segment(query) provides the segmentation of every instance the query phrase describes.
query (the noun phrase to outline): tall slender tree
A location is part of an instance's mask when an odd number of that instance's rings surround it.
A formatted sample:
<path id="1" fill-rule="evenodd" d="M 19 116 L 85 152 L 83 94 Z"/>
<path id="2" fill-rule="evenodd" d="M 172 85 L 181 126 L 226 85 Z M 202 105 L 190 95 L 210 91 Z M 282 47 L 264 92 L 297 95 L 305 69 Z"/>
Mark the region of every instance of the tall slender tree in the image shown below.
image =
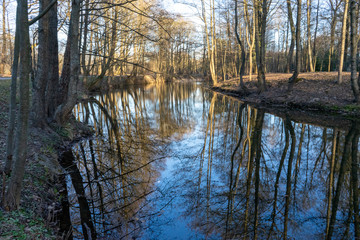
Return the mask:
<path id="1" fill-rule="evenodd" d="M 20 196 L 22 187 L 22 183 L 25 169 L 25 165 L 27 153 L 28 127 L 29 105 L 29 76 L 31 68 L 30 63 L 31 59 L 30 54 L 29 27 L 28 18 L 28 5 L 27 0 L 18 0 L 19 26 L 20 59 L 20 105 L 18 117 L 18 122 L 16 135 L 15 152 L 15 160 L 12 167 L 13 170 L 10 179 L 5 198 L 5 202 L 4 204 L 6 209 L 11 210 L 18 208 L 20 201 Z"/>
<path id="2" fill-rule="evenodd" d="M 241 52 L 241 61 L 240 74 L 239 72 L 240 78 L 240 86 L 242 90 L 247 92 L 248 90 L 245 85 L 243 81 L 243 76 L 245 72 L 245 67 L 246 57 L 245 48 L 243 43 L 238 32 L 238 2 L 239 1 L 235 0 L 235 33 L 237 41 L 240 46 Z"/>
<path id="3" fill-rule="evenodd" d="M 7 42 L 6 25 L 6 1 L 4 0 L 2 2 L 2 49 L 1 66 L 0 73 L 5 73 L 6 60 L 8 56 L 7 53 Z"/>
<path id="4" fill-rule="evenodd" d="M 288 86 L 288 90 L 291 91 L 295 82 L 297 79 L 300 71 L 301 63 L 301 55 L 300 57 L 301 51 L 300 35 L 301 13 L 301 0 L 297 0 L 297 13 L 296 32 L 296 62 L 295 69 L 293 73 L 292 77 L 290 77 Z"/>
<path id="5" fill-rule="evenodd" d="M 360 79 L 357 79 L 357 52 L 358 46 L 357 28 L 358 18 L 356 13 L 357 11 L 357 3 L 355 0 L 351 0 L 350 3 L 350 21 L 351 25 L 350 40 L 351 44 L 350 45 L 351 70 L 351 86 L 353 91 L 354 99 L 355 103 L 359 103 L 360 101 L 359 95 L 360 95 L 359 85 L 359 81 Z"/>
<path id="6" fill-rule="evenodd" d="M 255 22 L 255 42 L 256 60 L 258 72 L 258 89 L 260 93 L 267 90 L 265 78 L 265 69 L 266 41 L 266 28 L 267 20 L 268 4 L 267 0 L 254 0 Z"/>

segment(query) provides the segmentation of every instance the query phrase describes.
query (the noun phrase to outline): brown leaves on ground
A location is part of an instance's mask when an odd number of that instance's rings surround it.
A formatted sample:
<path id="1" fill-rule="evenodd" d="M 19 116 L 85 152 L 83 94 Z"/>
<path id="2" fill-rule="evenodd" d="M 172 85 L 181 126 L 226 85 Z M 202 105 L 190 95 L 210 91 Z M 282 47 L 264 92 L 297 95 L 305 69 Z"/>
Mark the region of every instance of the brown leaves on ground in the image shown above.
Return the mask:
<path id="1" fill-rule="evenodd" d="M 352 104 L 354 98 L 352 92 L 350 81 L 350 72 L 343 72 L 343 84 L 337 84 L 337 72 L 318 72 L 314 73 L 301 73 L 298 78 L 291 92 L 287 92 L 288 80 L 293 74 L 275 74 L 271 73 L 266 75 L 266 82 L 269 90 L 257 95 L 257 82 L 256 75 L 252 75 L 252 81 L 249 80 L 249 76 L 244 76 L 245 84 L 253 93 L 246 97 L 239 96 L 245 101 L 257 103 L 261 103 L 278 104 L 290 106 L 296 105 L 297 106 L 311 107 L 315 106 L 338 107 L 343 107 Z M 230 80 L 218 83 L 218 87 L 222 90 L 229 91 L 236 91 L 238 88 L 238 79 L 230 79 Z"/>

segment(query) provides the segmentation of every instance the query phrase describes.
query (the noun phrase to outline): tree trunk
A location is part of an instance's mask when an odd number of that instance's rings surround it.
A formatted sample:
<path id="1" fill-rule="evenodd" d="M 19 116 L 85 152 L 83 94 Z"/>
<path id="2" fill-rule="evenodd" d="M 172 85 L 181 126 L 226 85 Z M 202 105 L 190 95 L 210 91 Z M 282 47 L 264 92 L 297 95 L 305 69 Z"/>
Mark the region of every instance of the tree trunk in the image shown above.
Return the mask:
<path id="1" fill-rule="evenodd" d="M 80 10 L 80 6 L 81 0 L 72 0 L 72 9 L 71 13 L 69 30 L 66 49 L 64 59 L 64 63 L 63 70 L 61 78 L 61 94 L 64 94 L 66 98 L 64 101 L 60 102 L 61 105 L 56 109 L 55 116 L 56 122 L 62 125 L 67 121 L 71 114 L 72 110 L 75 105 L 77 101 L 77 94 L 79 78 L 80 64 L 79 50 L 78 46 L 79 40 L 79 28 Z M 64 96 L 60 95 L 60 99 Z"/>
<path id="2" fill-rule="evenodd" d="M 287 0 L 287 4 L 288 18 L 290 26 L 291 36 L 291 41 L 289 49 L 287 67 L 287 72 L 289 72 L 292 70 L 293 64 L 293 56 L 295 41 L 296 35 L 292 12 L 290 0 Z"/>
<path id="3" fill-rule="evenodd" d="M 39 21 L 38 30 L 38 50 L 37 73 L 33 84 L 32 105 L 31 118 L 32 126 L 41 128 L 46 125 L 45 102 L 45 94 L 46 86 L 49 76 L 48 77 L 49 69 L 49 62 L 51 58 L 48 47 L 49 43 L 49 14 L 45 14 Z M 40 0 L 39 3 L 40 7 L 39 8 L 40 12 L 42 12 L 50 2 L 49 0 Z"/>
<path id="4" fill-rule="evenodd" d="M 240 86 L 243 91 L 248 92 L 248 90 L 245 85 L 243 81 L 243 77 L 245 70 L 245 64 L 246 60 L 245 53 L 245 49 L 243 43 L 240 38 L 238 31 L 238 2 L 239 1 L 235 0 L 235 33 L 237 41 L 240 46 L 241 50 L 241 61 L 240 74 L 239 72 L 240 78 Z"/>
<path id="5" fill-rule="evenodd" d="M 318 27 L 319 13 L 320 4 L 320 0 L 318 0 L 317 7 L 316 19 L 315 28 L 314 36 L 313 53 L 313 64 L 315 71 L 316 69 L 317 56 L 316 47 L 316 43 Z"/>
<path id="6" fill-rule="evenodd" d="M 347 20 L 347 14 L 348 10 L 349 0 L 345 0 L 344 15 L 343 17 L 342 28 L 341 42 L 340 53 L 339 67 L 338 74 L 338 84 L 340 84 L 343 82 L 342 79 L 342 75 L 344 59 L 345 45 L 346 38 Z"/>
<path id="7" fill-rule="evenodd" d="M 203 0 L 201 1 L 202 5 L 202 12 L 203 20 L 205 24 L 204 28 L 206 29 L 204 31 L 206 38 L 208 53 L 208 57 L 210 64 L 210 71 L 212 80 L 214 85 L 218 84 L 217 83 L 216 68 L 215 69 L 214 51 L 213 40 L 211 44 L 210 43 L 210 42 L 207 23 L 205 1 Z M 211 21 L 211 25 L 212 25 L 212 13 L 213 13 L 212 9 L 210 9 L 210 13 L 211 13 L 210 17 Z M 213 26 L 211 26 L 211 31 L 212 37 L 216 36 L 215 35 L 213 32 Z"/>
<path id="8" fill-rule="evenodd" d="M 254 25 L 255 19 L 254 20 L 255 14 L 252 15 L 253 22 L 251 27 L 250 17 L 249 16 L 248 5 L 246 0 L 244 0 L 244 11 L 246 18 L 246 22 L 247 26 L 246 28 L 248 33 L 246 33 L 246 37 L 247 43 L 249 47 L 249 81 L 253 80 L 252 79 L 253 63 L 253 50 L 255 42 L 255 23 Z M 252 28 L 251 30 L 249 29 Z"/>
<path id="9" fill-rule="evenodd" d="M 51 8 L 47 14 L 49 15 L 49 27 L 48 31 L 49 31 L 48 37 L 49 41 L 48 44 L 49 64 L 48 82 L 47 83 L 45 99 L 46 100 L 45 105 L 45 111 L 49 120 L 53 120 L 57 105 L 55 105 L 57 101 L 54 101 L 54 97 L 58 91 L 59 77 L 59 70 L 58 47 L 58 40 L 57 31 L 58 27 L 57 8 L 57 2 Z"/>
<path id="10" fill-rule="evenodd" d="M 357 34 L 357 16 L 356 12 L 357 4 L 355 0 L 351 0 L 350 5 L 350 11 L 351 31 L 350 35 L 351 41 L 350 47 L 351 65 L 351 86 L 353 91 L 354 97 L 354 101 L 359 104 L 359 83 L 357 77 L 357 47 L 358 43 Z"/>
<path id="11" fill-rule="evenodd" d="M 308 64 L 310 72 L 314 72 L 315 71 L 312 57 L 311 40 L 310 21 L 311 23 L 311 0 L 307 0 L 307 38 L 308 56 Z"/>
<path id="12" fill-rule="evenodd" d="M 16 23 L 15 42 L 14 51 L 14 55 L 12 67 L 11 88 L 10 102 L 9 117 L 9 124 L 7 138 L 6 162 L 5 164 L 4 171 L 5 174 L 9 175 L 11 171 L 13 157 L 15 145 L 14 140 L 15 124 L 17 108 L 16 105 L 17 83 L 17 77 L 19 60 L 20 42 L 20 38 L 19 33 L 20 29 L 19 20 L 19 8 L 17 8 Z"/>
<path id="13" fill-rule="evenodd" d="M 265 53 L 266 55 L 265 47 L 266 35 L 265 37 L 266 31 L 267 9 L 267 0 L 262 0 L 262 2 L 261 7 L 258 0 L 255 0 L 254 8 L 255 14 L 255 43 L 256 59 L 258 75 L 258 88 L 259 92 L 261 92 L 266 91 L 267 87 L 266 88 L 265 73 Z"/>
<path id="14" fill-rule="evenodd" d="M 300 53 L 301 55 L 300 37 L 300 33 L 301 15 L 301 0 L 297 0 L 297 13 L 296 32 L 296 61 L 295 70 L 292 76 L 289 80 L 288 89 L 288 91 L 291 91 L 296 80 L 299 74 L 300 70 L 301 62 L 301 58 Z"/>
<path id="15" fill-rule="evenodd" d="M 335 12 L 333 18 L 331 22 L 331 27 L 330 42 L 329 57 L 328 68 L 328 72 L 330 72 L 332 68 L 332 58 L 334 51 L 335 34 L 336 20 L 336 16 Z"/>
<path id="16" fill-rule="evenodd" d="M 12 210 L 18 208 L 20 201 L 20 197 L 27 153 L 28 124 L 29 106 L 29 85 L 30 63 L 31 59 L 30 52 L 30 48 L 29 33 L 27 0 L 18 0 L 19 13 L 20 47 L 20 105 L 17 128 L 15 156 L 15 161 L 12 168 L 12 172 L 5 198 L 5 208 L 8 210 Z"/>
<path id="17" fill-rule="evenodd" d="M 2 53 L 1 66 L 0 73 L 5 73 L 5 68 L 7 56 L 6 51 L 7 53 L 7 49 L 6 42 L 7 44 L 6 33 L 6 2 L 7 1 L 3 0 L 2 5 L 3 14 L 2 15 L 2 28 L 3 32 L 2 41 L 3 39 L 2 46 Z"/>

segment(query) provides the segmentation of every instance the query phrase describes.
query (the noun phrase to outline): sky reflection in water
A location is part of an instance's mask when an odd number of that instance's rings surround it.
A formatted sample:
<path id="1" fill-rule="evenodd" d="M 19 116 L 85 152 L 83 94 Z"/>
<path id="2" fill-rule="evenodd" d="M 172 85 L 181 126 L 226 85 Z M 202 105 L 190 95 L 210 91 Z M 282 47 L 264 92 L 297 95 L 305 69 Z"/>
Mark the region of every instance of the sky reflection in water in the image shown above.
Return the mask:
<path id="1" fill-rule="evenodd" d="M 87 103 L 79 104 L 74 111 L 78 119 L 94 126 L 96 137 L 77 145 L 73 149 L 83 180 L 90 211 L 99 238 L 110 239 L 241 239 L 245 238 L 276 239 L 287 237 L 298 239 L 331 238 L 354 238 L 359 232 L 359 188 L 358 151 L 359 127 L 356 122 L 349 122 L 349 126 L 342 129 L 291 122 L 291 116 L 278 117 L 247 106 L 236 100 L 208 91 L 195 84 L 170 84 L 143 87 L 134 87 L 97 96 Z M 74 189 L 69 191 L 73 223 L 77 237 L 81 238 L 82 231 Z"/>

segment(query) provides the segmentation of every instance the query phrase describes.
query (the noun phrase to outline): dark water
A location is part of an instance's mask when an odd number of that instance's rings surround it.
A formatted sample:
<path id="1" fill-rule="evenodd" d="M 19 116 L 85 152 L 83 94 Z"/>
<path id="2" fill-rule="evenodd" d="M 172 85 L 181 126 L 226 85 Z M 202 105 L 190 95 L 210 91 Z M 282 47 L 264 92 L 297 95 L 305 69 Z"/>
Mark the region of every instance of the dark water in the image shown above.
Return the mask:
<path id="1" fill-rule="evenodd" d="M 260 109 L 255 109 L 236 100 L 214 93 L 195 84 L 174 84 L 143 87 L 134 87 L 94 97 L 90 102 L 79 104 L 75 110 L 76 118 L 95 127 L 96 134 L 94 138 L 82 142 L 72 149 L 83 181 L 68 176 L 71 220 L 75 238 L 83 238 L 84 228 L 90 235 L 91 229 L 84 222 L 89 214 L 98 238 L 103 239 L 276 239 L 284 238 L 297 239 L 353 239 L 359 235 L 359 124 L 355 121 L 347 121 L 325 127 L 294 121 L 293 115 L 281 114 L 279 118 Z M 84 205 L 84 198 L 78 198 L 81 188 L 87 200 Z M 71 179 L 77 182 L 77 191 L 72 187 Z"/>

